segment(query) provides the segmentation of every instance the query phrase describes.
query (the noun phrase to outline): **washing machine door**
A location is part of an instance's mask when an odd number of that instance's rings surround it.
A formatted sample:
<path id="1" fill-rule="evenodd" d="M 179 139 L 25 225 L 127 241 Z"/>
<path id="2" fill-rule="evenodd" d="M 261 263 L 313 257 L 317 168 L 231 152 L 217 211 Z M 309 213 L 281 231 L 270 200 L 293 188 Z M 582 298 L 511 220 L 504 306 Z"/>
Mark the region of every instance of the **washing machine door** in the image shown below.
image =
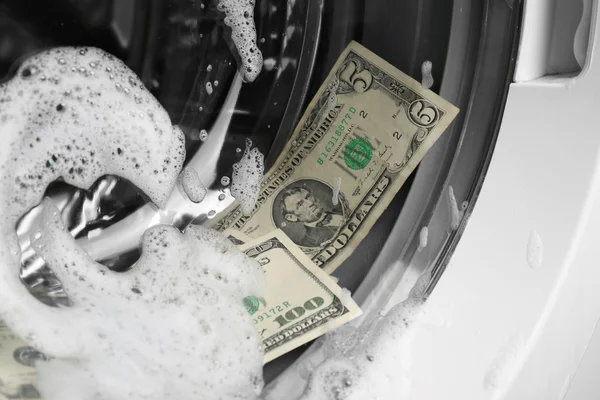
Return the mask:
<path id="1" fill-rule="evenodd" d="M 462 110 L 457 118 L 437 142 L 351 257 L 335 273 L 341 286 L 349 288 L 366 315 L 406 296 L 421 276 L 421 296 L 430 295 L 443 272 L 476 203 L 492 155 L 514 67 L 522 5 L 520 1 L 438 0 L 407 1 L 371 0 L 257 0 L 255 14 L 259 46 L 264 58 L 264 69 L 253 83 L 243 83 L 220 15 L 212 3 L 198 0 L 105 0 L 76 2 L 69 0 L 55 0 L 52 4 L 26 0 L 5 0 L 0 3 L 0 74 L 9 79 L 20 59 L 45 47 L 68 45 L 98 46 L 124 60 L 141 78 L 186 135 L 187 163 L 195 168 L 210 189 L 204 201 L 197 205 L 174 204 L 167 213 L 155 211 L 130 183 L 110 175 L 98 181 L 89 191 L 79 190 L 57 181 L 46 193 L 55 199 L 71 232 L 94 258 L 117 270 L 127 269 L 139 256 L 139 237 L 151 224 L 166 223 L 178 225 L 203 224 L 232 203 L 230 196 L 223 200 L 226 190 L 219 177 L 230 175 L 237 152 L 249 140 L 266 155 L 266 168 L 270 168 L 289 139 L 305 108 L 348 43 L 354 39 L 418 81 L 424 61 L 431 61 L 433 68 L 433 90 Z M 40 210 L 33 210 L 21 220 L 18 230 L 23 246 L 22 279 L 41 300 L 52 305 L 69 303 L 57 279 L 28 248 L 28 232 Z M 301 357 L 309 357 L 313 350 L 304 345 L 265 366 L 265 380 L 271 383 L 271 393 L 301 391 L 302 384 L 294 372 L 284 373 Z M 205 133 L 209 135 L 206 141 L 199 140 Z"/>

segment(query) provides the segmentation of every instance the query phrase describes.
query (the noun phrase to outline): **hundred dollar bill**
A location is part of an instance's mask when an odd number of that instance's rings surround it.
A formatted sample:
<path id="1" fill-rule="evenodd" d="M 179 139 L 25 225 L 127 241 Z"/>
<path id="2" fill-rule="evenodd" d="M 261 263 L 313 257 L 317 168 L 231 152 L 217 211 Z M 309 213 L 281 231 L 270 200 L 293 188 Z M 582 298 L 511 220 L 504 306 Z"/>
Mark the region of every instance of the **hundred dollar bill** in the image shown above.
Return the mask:
<path id="1" fill-rule="evenodd" d="M 261 336 L 265 354 L 265 363 L 270 361 L 328 332 L 360 315 L 361 311 L 351 298 L 342 294 L 342 289 L 323 271 L 314 264 L 280 229 L 239 247 L 249 256 L 256 259 L 264 268 L 267 285 L 267 296 L 266 303 L 252 297 L 246 298 L 245 303 Z"/>
<path id="2" fill-rule="evenodd" d="M 35 367 L 35 360 L 45 360 L 46 358 L 43 354 L 24 343 L 18 336 L 11 332 L 7 326 L 0 320 L 0 400 L 19 399 L 40 399 L 40 395 L 35 386 L 37 377 Z"/>
<path id="3" fill-rule="evenodd" d="M 352 42 L 343 53 L 308 108 L 281 155 L 263 181 L 257 203 L 250 215 L 244 215 L 240 207 L 236 207 L 214 224 L 216 230 L 236 229 L 252 237 L 257 237 L 279 228 L 320 267 L 330 274 L 348 257 L 364 237 L 427 152 L 456 116 L 458 109 L 359 44 Z"/>

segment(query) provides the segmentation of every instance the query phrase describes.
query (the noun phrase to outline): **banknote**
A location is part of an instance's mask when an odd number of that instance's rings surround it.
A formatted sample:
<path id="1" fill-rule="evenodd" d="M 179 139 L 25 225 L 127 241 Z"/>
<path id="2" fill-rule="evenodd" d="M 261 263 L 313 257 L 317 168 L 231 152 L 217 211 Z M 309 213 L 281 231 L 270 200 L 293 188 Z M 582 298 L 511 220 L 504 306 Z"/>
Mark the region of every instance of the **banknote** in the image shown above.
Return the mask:
<path id="1" fill-rule="evenodd" d="M 40 399 L 39 391 L 35 388 L 36 379 L 35 360 L 45 360 L 46 358 L 43 354 L 24 343 L 18 336 L 11 332 L 7 326 L 0 320 L 0 400 L 19 399 Z"/>
<path id="2" fill-rule="evenodd" d="M 352 42 L 342 54 L 309 106 L 280 156 L 263 180 L 256 205 L 249 215 L 245 215 L 239 206 L 229 210 L 216 218 L 213 227 L 220 231 L 234 229 L 255 238 L 279 228 L 317 265 L 330 274 L 352 253 L 430 148 L 458 114 L 458 109 L 356 42 Z"/>
<path id="3" fill-rule="evenodd" d="M 230 229 L 223 232 L 222 233 L 225 237 L 231 241 L 234 245 L 239 246 L 244 244 L 252 240 L 249 236 L 246 235 L 241 232 L 234 229 Z"/>
<path id="4" fill-rule="evenodd" d="M 267 297 L 265 302 L 252 297 L 246 298 L 244 302 L 248 311 L 252 316 L 257 330 L 261 336 L 265 354 L 266 363 L 328 332 L 360 315 L 361 311 L 349 295 L 345 295 L 340 287 L 323 271 L 312 262 L 280 229 L 243 245 L 240 249 L 260 263 L 264 269 L 267 286 Z"/>

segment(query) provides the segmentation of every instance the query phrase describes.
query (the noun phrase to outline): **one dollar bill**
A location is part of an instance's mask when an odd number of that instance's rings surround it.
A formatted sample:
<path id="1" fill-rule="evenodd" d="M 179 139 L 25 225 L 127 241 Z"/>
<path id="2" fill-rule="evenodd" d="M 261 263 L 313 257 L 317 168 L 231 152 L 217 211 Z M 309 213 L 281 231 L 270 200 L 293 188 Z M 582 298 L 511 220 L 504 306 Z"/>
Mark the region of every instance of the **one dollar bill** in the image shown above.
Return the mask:
<path id="1" fill-rule="evenodd" d="M 368 232 L 430 148 L 458 114 L 458 109 L 359 44 L 352 42 L 343 53 L 306 111 L 287 145 L 274 165 L 264 178 L 256 206 L 250 215 L 244 215 L 239 206 L 231 210 L 214 225 L 216 230 L 236 229 L 251 237 L 258 237 L 279 228 L 311 258 L 314 263 L 329 273 L 333 272 L 352 252 Z"/>
<path id="2" fill-rule="evenodd" d="M 257 260 L 263 267 L 267 284 L 267 296 L 266 303 L 250 298 L 246 299 L 246 307 L 252 315 L 257 330 L 261 336 L 265 355 L 264 361 L 268 362 L 338 327 L 360 315 L 361 311 L 349 295 L 345 296 L 339 286 L 323 271 L 315 265 L 282 231 L 278 230 L 239 247 L 249 256 Z"/>

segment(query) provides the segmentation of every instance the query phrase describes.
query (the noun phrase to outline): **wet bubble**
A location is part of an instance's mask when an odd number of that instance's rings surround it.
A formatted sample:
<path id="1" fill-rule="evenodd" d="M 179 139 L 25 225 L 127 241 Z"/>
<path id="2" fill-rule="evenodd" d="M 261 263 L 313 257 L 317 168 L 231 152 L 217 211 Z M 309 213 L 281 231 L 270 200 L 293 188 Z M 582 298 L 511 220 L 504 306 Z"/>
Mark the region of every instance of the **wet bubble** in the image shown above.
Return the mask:
<path id="1" fill-rule="evenodd" d="M 208 138 L 208 133 L 205 129 L 201 129 L 199 133 L 199 140 L 203 141 L 203 142 L 207 140 Z"/>
<path id="2" fill-rule="evenodd" d="M 228 186 L 230 183 L 230 178 L 227 176 L 223 176 L 221 179 L 221 185 L 226 186 Z"/>

